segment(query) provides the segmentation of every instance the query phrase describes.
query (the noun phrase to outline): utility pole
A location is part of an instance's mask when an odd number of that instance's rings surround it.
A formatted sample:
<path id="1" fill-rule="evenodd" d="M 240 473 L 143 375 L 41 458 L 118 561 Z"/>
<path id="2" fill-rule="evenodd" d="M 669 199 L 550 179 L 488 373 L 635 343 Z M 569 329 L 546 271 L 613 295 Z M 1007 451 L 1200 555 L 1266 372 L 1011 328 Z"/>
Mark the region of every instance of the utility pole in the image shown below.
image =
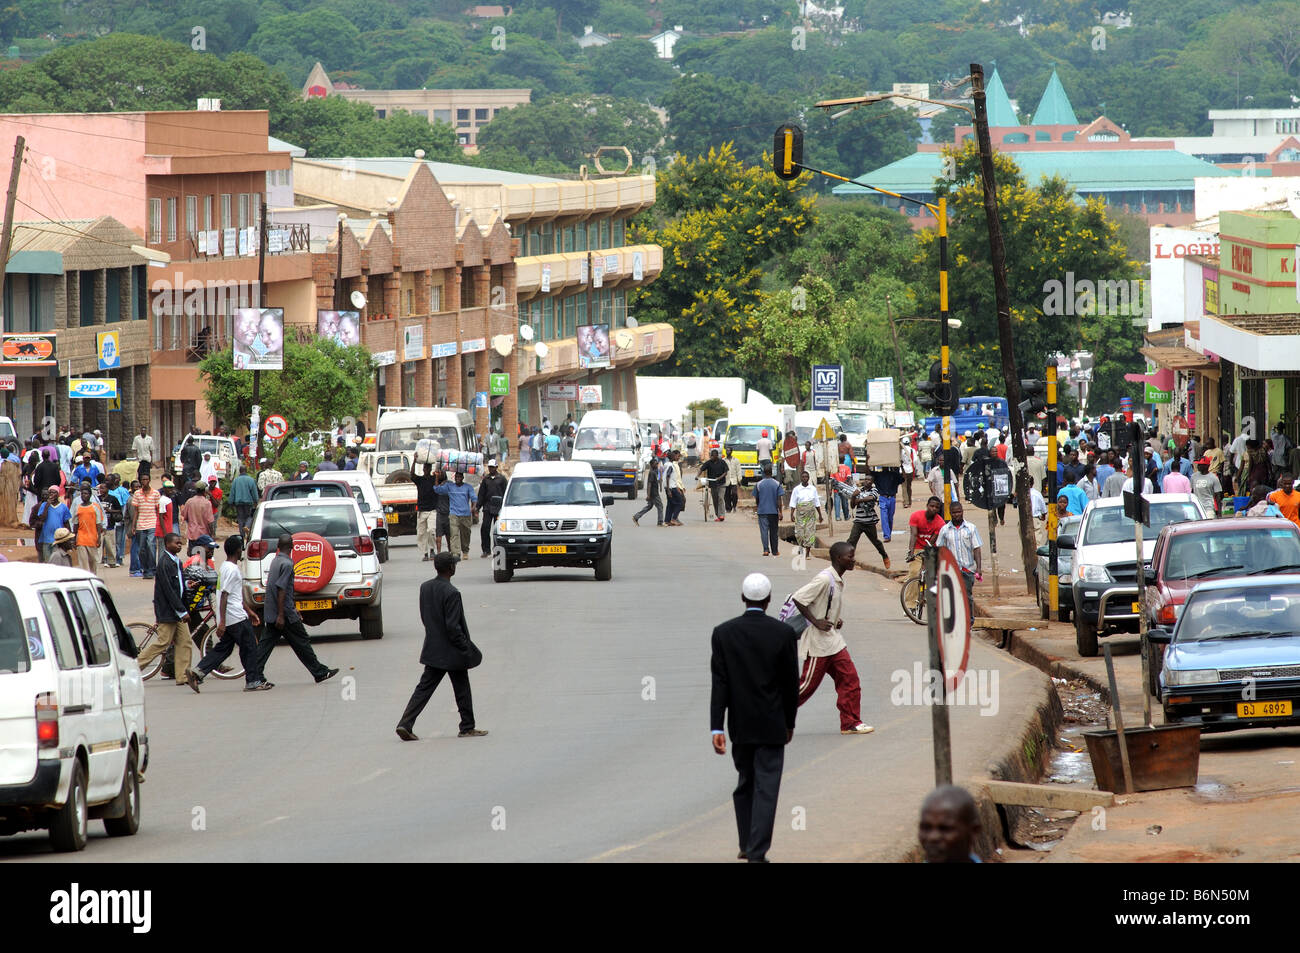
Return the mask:
<path id="1" fill-rule="evenodd" d="M 887 314 L 897 362 L 900 390 L 906 408 L 908 404 L 907 391 L 896 326 L 892 314 L 891 296 L 886 295 Z"/>
<path id="2" fill-rule="evenodd" d="M 252 406 L 250 419 L 249 442 L 251 462 L 256 470 L 256 462 L 259 456 L 260 402 L 260 369 L 254 369 L 253 374 Z M 263 306 L 264 288 L 265 259 L 267 240 L 266 199 L 259 197 L 258 281 L 257 288 L 256 305 L 260 310 Z"/>
<path id="3" fill-rule="evenodd" d="M 0 329 L 4 320 L 3 289 L 12 240 L 13 218 L 18 182 L 25 145 L 25 138 L 19 135 L 16 139 L 4 211 L 3 233 L 0 237 Z"/>
<path id="4" fill-rule="evenodd" d="M 334 310 L 342 310 L 344 306 L 342 296 L 342 268 L 344 217 L 341 213 L 339 218 L 337 230 L 337 242 L 336 275 L 334 285 Z"/>
<path id="5" fill-rule="evenodd" d="M 980 155 L 983 192 L 994 284 L 999 340 L 1003 374 L 1006 387 L 1012 440 L 1012 451 L 1020 469 L 1027 471 L 1023 416 L 1020 410 L 1021 393 L 1018 372 L 1016 368 L 1006 269 L 1005 247 L 999 218 L 983 71 L 981 64 L 971 64 L 971 75 L 974 121 Z M 1033 593 L 1033 578 L 1037 558 L 1027 480 L 1017 480 L 1015 489 L 1021 539 L 1022 555 L 1027 591 Z"/>

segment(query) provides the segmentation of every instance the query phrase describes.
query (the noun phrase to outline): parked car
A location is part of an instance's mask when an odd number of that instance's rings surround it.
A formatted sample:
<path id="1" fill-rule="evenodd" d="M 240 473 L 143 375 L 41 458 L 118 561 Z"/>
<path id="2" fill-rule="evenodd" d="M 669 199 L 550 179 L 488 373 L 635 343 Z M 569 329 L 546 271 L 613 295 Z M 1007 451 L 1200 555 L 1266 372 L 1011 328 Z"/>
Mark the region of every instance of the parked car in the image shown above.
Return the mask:
<path id="1" fill-rule="evenodd" d="M 1138 591 L 1134 523 L 1124 514 L 1122 496 L 1092 501 L 1084 512 L 1076 542 L 1071 576 L 1077 648 L 1081 656 L 1092 657 L 1097 654 L 1098 637 L 1117 632 L 1137 632 L 1139 627 Z M 1199 502 L 1190 494 L 1149 494 L 1150 526 L 1144 533 L 1143 551 L 1144 567 L 1149 568 L 1156 536 L 1167 524 L 1207 518 Z"/>
<path id="2" fill-rule="evenodd" d="M 278 537 L 285 532 L 295 537 L 296 545 L 309 549 L 330 548 L 335 566 L 323 584 L 315 583 L 312 591 L 297 590 L 296 604 L 305 625 L 311 628 L 331 619 L 359 619 L 362 639 L 383 638 L 382 603 L 382 571 L 374 543 L 357 502 L 351 497 L 329 498 L 268 500 L 260 504 L 255 514 L 248 547 L 241 563 L 246 599 L 256 606 L 265 605 L 267 573 L 276 554 Z M 327 565 L 328 557 L 320 550 L 321 566 Z"/>
<path id="3" fill-rule="evenodd" d="M 380 563 L 387 562 L 389 538 L 383 506 L 368 475 L 363 472 L 355 471 L 321 471 L 310 481 L 287 481 L 269 484 L 263 489 L 262 500 L 352 498 L 356 500 L 375 545 Z"/>
<path id="4" fill-rule="evenodd" d="M 143 684 L 136 662 L 137 647 L 102 580 L 85 571 L 53 566 L 11 562 L 0 567 L 0 835 L 47 828 L 56 851 L 79 851 L 86 846 L 90 819 L 102 819 L 109 836 L 135 835 L 141 822 L 140 781 L 149 759 Z"/>
<path id="5" fill-rule="evenodd" d="M 1202 582 L 1211 578 L 1235 578 L 1300 571 L 1300 530 L 1289 520 L 1281 518 L 1216 520 L 1170 524 L 1161 530 L 1154 547 L 1151 566 L 1146 575 L 1145 609 L 1150 627 L 1174 627 L 1189 593 Z M 1148 690 L 1154 697 L 1159 695 L 1158 678 L 1163 653 L 1147 640 L 1141 649 L 1148 658 Z"/>
<path id="6" fill-rule="evenodd" d="M 1082 520 L 1082 516 L 1072 515 L 1059 521 L 1057 531 L 1058 555 L 1057 577 L 1059 616 L 1061 622 L 1069 622 L 1073 610 L 1073 590 L 1070 582 L 1076 536 Z M 1050 600 L 1048 587 L 1049 573 L 1049 548 L 1046 544 L 1037 549 L 1038 561 L 1036 576 L 1036 597 L 1040 610 L 1040 619 L 1050 618 Z"/>
<path id="7" fill-rule="evenodd" d="M 613 496 L 602 495 L 594 470 L 588 462 L 520 462 L 514 467 L 493 528 L 494 582 L 509 582 L 516 569 L 539 566 L 594 567 L 596 580 L 606 581 L 612 577 L 612 522 L 604 509 L 613 505 Z"/>
<path id="8" fill-rule="evenodd" d="M 1295 707 L 1300 694 L 1300 575 L 1288 574 L 1261 578 L 1212 580 L 1193 588 L 1172 631 L 1163 627 L 1149 631 L 1152 644 L 1166 646 L 1159 693 L 1167 723 L 1196 723 L 1206 732 L 1300 724 L 1300 710 Z"/>

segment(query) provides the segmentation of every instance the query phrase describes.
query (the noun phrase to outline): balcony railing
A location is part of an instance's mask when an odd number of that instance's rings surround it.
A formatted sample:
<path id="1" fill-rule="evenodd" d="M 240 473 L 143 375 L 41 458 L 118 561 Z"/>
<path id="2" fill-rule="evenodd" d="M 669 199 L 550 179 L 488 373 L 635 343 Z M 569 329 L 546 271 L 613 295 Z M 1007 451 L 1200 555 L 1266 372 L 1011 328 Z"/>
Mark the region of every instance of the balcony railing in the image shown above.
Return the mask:
<path id="1" fill-rule="evenodd" d="M 191 258 L 224 258 L 239 257 L 239 229 L 213 229 L 206 232 L 206 237 L 201 240 L 201 232 L 190 232 L 187 237 Z M 269 224 L 266 254 L 271 255 L 294 254 L 310 251 L 310 226 L 304 223 L 296 224 Z M 257 229 L 253 229 L 252 240 L 246 244 L 246 256 L 256 255 Z"/>

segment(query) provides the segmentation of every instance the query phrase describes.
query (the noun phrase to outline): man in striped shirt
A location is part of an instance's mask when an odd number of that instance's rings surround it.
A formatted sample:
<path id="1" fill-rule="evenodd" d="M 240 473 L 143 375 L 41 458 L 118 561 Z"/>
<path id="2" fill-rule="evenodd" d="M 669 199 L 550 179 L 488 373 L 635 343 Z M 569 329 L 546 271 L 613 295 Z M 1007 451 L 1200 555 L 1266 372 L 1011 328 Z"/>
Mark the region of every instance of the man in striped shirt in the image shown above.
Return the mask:
<path id="1" fill-rule="evenodd" d="M 159 492 L 151 487 L 151 479 L 147 469 L 141 467 L 139 481 L 141 486 L 131 497 L 135 510 L 135 546 L 138 553 L 141 572 L 137 573 L 133 572 L 132 576 L 142 576 L 147 580 L 155 577 L 155 551 L 154 540 L 158 517 Z"/>

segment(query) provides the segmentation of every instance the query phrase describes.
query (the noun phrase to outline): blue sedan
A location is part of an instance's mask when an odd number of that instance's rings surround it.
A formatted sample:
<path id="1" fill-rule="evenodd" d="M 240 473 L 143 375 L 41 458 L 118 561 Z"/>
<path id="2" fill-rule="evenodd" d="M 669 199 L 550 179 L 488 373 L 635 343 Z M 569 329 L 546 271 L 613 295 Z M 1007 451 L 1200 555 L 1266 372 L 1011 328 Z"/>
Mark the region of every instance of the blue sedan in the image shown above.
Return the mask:
<path id="1" fill-rule="evenodd" d="M 1160 677 L 1161 695 L 1166 723 L 1199 723 L 1206 732 L 1300 724 L 1300 575 L 1288 574 L 1207 582 L 1197 586 L 1189 596 L 1174 630 L 1152 629 L 1148 636 L 1154 644 L 1168 644 Z M 1300 566 L 1275 567 L 1292 573 Z"/>

